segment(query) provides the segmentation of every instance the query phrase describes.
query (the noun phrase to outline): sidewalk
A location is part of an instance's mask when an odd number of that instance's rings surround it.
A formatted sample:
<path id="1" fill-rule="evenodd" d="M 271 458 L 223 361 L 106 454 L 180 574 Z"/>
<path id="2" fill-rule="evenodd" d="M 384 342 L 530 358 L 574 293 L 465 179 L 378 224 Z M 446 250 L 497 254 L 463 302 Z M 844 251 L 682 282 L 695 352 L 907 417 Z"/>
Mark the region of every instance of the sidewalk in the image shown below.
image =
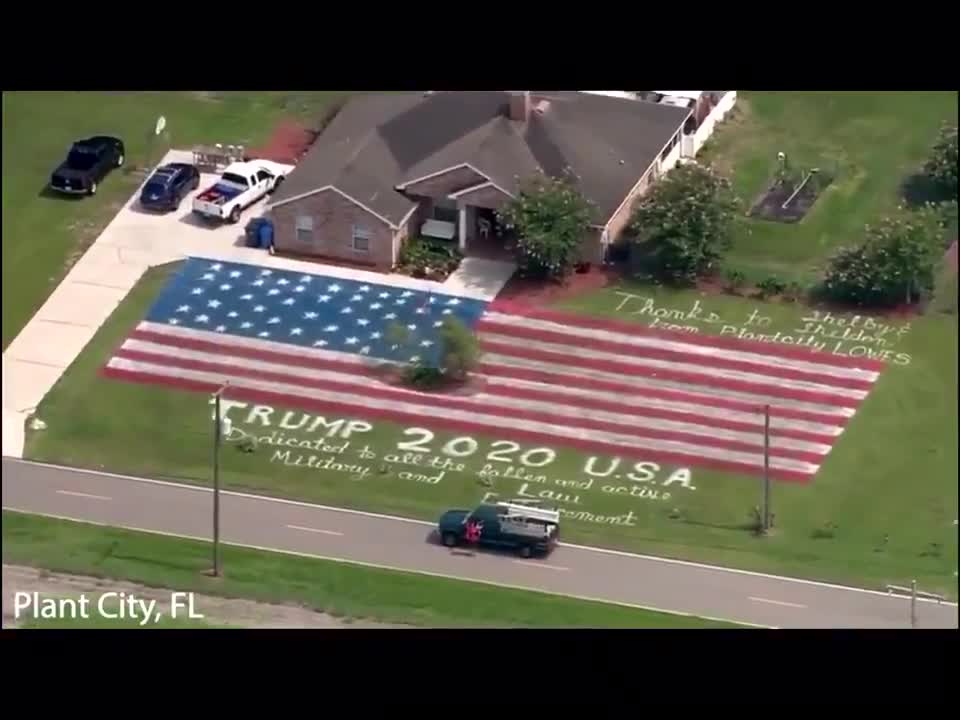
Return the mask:
<path id="1" fill-rule="evenodd" d="M 139 187 L 3 354 L 3 456 L 23 457 L 25 422 L 118 305 L 149 268 L 193 256 L 331 276 L 491 300 L 505 284 L 514 270 L 514 265 L 468 257 L 444 283 L 283 258 L 244 246 L 244 226 L 249 219 L 263 214 L 263 202 L 247 210 L 240 224 L 210 227 L 194 219 L 189 211 L 190 197 L 176 214 L 156 215 L 138 209 Z M 192 153 L 172 149 L 160 162 L 192 162 Z M 202 175 L 201 189 L 217 179 L 212 175 Z"/>

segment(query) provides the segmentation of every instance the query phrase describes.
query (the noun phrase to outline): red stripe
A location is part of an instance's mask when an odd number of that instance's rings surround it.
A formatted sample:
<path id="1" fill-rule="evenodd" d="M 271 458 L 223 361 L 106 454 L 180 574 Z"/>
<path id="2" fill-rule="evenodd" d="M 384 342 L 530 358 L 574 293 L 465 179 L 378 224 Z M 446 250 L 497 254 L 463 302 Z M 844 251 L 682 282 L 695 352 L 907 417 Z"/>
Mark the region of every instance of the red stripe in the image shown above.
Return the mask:
<path id="1" fill-rule="evenodd" d="M 589 408 L 644 418 L 657 418 L 682 422 L 691 422 L 729 430 L 754 433 L 762 432 L 763 418 L 761 417 L 754 423 L 725 419 L 688 411 L 627 404 L 590 396 L 545 392 L 538 389 L 523 388 L 510 385 L 495 379 L 487 384 L 487 390 L 492 394 L 503 396 L 548 402 L 561 403 L 575 407 Z M 832 445 L 836 438 L 833 436 L 789 428 L 771 427 L 770 436 L 789 438 L 804 441 Z"/>
<path id="2" fill-rule="evenodd" d="M 634 322 L 606 319 L 572 313 L 532 307 L 507 301 L 496 300 L 487 306 L 487 311 L 526 317 L 592 329 L 599 329 L 628 334 L 640 335 L 727 349 L 753 352 L 812 362 L 831 364 L 841 367 L 859 368 L 881 372 L 886 366 L 884 361 L 860 357 L 842 356 L 800 347 L 793 347 L 778 343 L 721 336 L 704 335 L 649 327 Z"/>
<path id="3" fill-rule="evenodd" d="M 166 367 L 208 372 L 256 380 L 281 383 L 399 402 L 405 402 L 430 407 L 455 409 L 554 425 L 616 433 L 638 438 L 686 442 L 730 451 L 755 452 L 762 450 L 762 440 L 755 443 L 718 438 L 684 431 L 671 431 L 652 428 L 641 428 L 618 423 L 516 408 L 503 408 L 474 401 L 435 395 L 422 394 L 371 386 L 358 386 L 325 379 L 300 377 L 278 372 L 241 368 L 219 363 L 195 360 L 121 348 L 115 356 L 138 361 L 155 363 Z M 772 455 L 817 464 L 823 461 L 823 455 L 787 448 L 772 448 Z M 563 442 L 566 438 L 556 437 L 557 442 Z"/>
<path id="4" fill-rule="evenodd" d="M 234 356 L 315 369 L 329 370 L 369 377 L 376 377 L 376 371 L 364 365 L 298 354 L 252 348 L 244 346 L 170 335 L 147 330 L 136 329 L 129 337 L 163 345 L 206 352 L 213 354 Z M 638 394 L 668 400 L 687 402 L 752 413 L 762 410 L 762 405 L 738 400 L 657 388 L 639 388 L 625 384 L 583 377 L 574 379 L 569 376 L 528 369 L 496 366 L 482 362 L 481 369 L 485 375 L 518 378 L 548 384 L 569 385 L 573 380 L 582 388 L 608 391 L 630 396 Z M 848 422 L 846 417 L 784 407 L 774 406 L 770 410 L 781 417 L 831 425 L 844 426 Z"/>
<path id="5" fill-rule="evenodd" d="M 645 358 L 684 363 L 755 373 L 787 379 L 815 382 L 845 388 L 869 391 L 873 385 L 871 381 L 853 378 L 845 378 L 808 370 L 802 370 L 765 363 L 760 360 L 752 361 L 709 356 L 693 352 L 650 347 L 593 338 L 589 338 L 536 328 L 515 326 L 490 320 L 481 319 L 477 324 L 478 331 L 570 346 L 586 346 L 590 349 L 625 356 L 624 359 Z M 770 361 L 775 363 L 777 358 L 767 355 Z"/>
<path id="6" fill-rule="evenodd" d="M 823 391 L 804 390 L 782 387 L 778 385 L 726 378 L 688 371 L 648 367 L 610 360 L 604 360 L 530 348 L 518 347 L 509 344 L 493 342 L 481 338 L 479 344 L 484 351 L 503 355 L 523 358 L 568 367 L 581 367 L 621 375 L 631 375 L 692 384 L 707 387 L 718 387 L 748 393 L 760 394 L 839 407 L 856 408 L 861 402 L 857 399 Z"/>
<path id="7" fill-rule="evenodd" d="M 227 395 L 233 399 L 326 412 L 332 411 L 351 417 L 377 418 L 394 422 L 412 422 L 420 424 L 431 424 L 438 429 L 501 436 L 502 428 L 475 422 L 421 417 L 415 414 L 346 403 L 335 403 L 286 394 L 232 387 Z M 700 456 L 658 451 L 646 451 L 601 441 L 563 438 L 565 445 L 589 452 L 618 455 L 625 458 L 699 467 L 725 472 L 745 474 L 753 476 L 762 475 L 762 467 L 749 464 L 710 459 Z M 101 374 L 107 377 L 207 393 L 217 390 L 220 384 L 192 381 L 106 367 L 101 368 Z M 534 443 L 554 443 L 558 439 L 546 433 L 511 429 L 509 437 Z M 802 483 L 809 483 L 812 476 L 806 473 L 772 468 L 769 476 L 774 479 Z"/>

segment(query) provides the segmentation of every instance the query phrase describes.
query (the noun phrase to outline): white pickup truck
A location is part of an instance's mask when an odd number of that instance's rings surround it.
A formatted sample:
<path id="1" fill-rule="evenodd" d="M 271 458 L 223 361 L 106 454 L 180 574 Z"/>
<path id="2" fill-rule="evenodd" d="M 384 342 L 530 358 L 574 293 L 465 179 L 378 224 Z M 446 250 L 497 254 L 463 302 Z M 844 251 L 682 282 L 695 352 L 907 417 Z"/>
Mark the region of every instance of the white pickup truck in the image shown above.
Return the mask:
<path id="1" fill-rule="evenodd" d="M 240 162 L 229 165 L 215 184 L 205 189 L 194 198 L 192 209 L 195 214 L 206 218 L 237 223 L 240 219 L 242 211 L 276 189 L 290 170 L 288 166 L 265 160 L 254 160 L 246 162 Z"/>

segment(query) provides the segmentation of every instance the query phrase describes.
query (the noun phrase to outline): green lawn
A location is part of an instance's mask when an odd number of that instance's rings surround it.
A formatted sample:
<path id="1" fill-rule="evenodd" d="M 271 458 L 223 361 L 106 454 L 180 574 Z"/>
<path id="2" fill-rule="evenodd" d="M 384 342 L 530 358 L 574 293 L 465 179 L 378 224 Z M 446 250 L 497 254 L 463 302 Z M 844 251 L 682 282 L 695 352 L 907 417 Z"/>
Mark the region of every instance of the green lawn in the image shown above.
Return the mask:
<path id="1" fill-rule="evenodd" d="M 125 139 L 129 169 L 146 161 L 147 139 L 159 115 L 166 116 L 169 138 L 158 140 L 151 157 L 155 163 L 169 144 L 185 148 L 204 142 L 255 145 L 265 140 L 278 120 L 283 116 L 316 117 L 333 94 L 322 92 L 232 92 L 211 94 L 188 92 L 7 92 L 3 94 L 2 281 L 2 333 L 4 350 L 88 246 L 105 227 L 142 179 L 137 173 L 113 172 L 94 197 L 81 199 L 49 197 L 43 191 L 51 172 L 64 157 L 72 141 L 94 133 L 116 134 Z"/>
<path id="2" fill-rule="evenodd" d="M 741 221 L 728 265 L 746 272 L 752 280 L 773 273 L 785 278 L 810 280 L 815 269 L 836 247 L 860 240 L 864 227 L 899 204 L 901 183 L 924 163 L 942 122 L 957 119 L 957 92 L 878 91 L 780 92 L 741 91 L 733 114 L 718 128 L 702 156 L 733 176 L 735 188 L 748 207 L 767 186 L 781 150 L 795 167 L 818 167 L 839 172 L 837 178 L 800 223 L 794 225 L 750 219 Z"/>
<path id="3" fill-rule="evenodd" d="M 660 628 L 695 629 L 739 626 L 618 605 L 574 599 L 543 593 L 502 588 L 490 585 L 359 566 L 337 562 L 228 546 L 223 551 L 224 576 L 216 579 L 202 574 L 209 566 L 209 544 L 201 542 L 8 512 L 2 514 L 3 561 L 63 572 L 122 579 L 156 587 L 277 603 L 294 603 L 341 617 L 429 627 L 465 627 Z"/>
<path id="4" fill-rule="evenodd" d="M 502 495 L 554 493 L 546 496 L 567 510 L 622 520 L 617 525 L 568 514 L 564 530 L 567 541 L 876 587 L 913 578 L 932 591 L 956 594 L 957 541 L 953 521 L 957 516 L 957 317 L 936 314 L 914 321 L 893 349 L 910 357 L 909 366 L 892 363 L 811 484 L 777 483 L 773 497 L 777 528 L 772 538 L 758 539 L 744 528 L 751 508 L 758 503 L 759 482 L 753 478 L 694 469 L 686 488 L 677 467 L 662 466 L 650 483 L 631 487 L 659 493 L 656 499 L 607 492 L 619 483 L 599 479 L 586 488 L 585 455 L 558 448 L 555 462 L 540 472 L 515 461 L 530 445 L 513 454 L 513 466 L 527 477 L 498 477 L 492 482 Z M 35 459 L 206 483 L 210 476 L 210 411 L 206 396 L 104 379 L 97 374 L 111 351 L 143 315 L 171 268 L 150 272 L 42 403 L 38 414 L 49 427 L 27 433 L 27 456 Z M 446 507 L 476 504 L 489 489 L 478 477 L 484 466 L 505 467 L 486 458 L 494 443 L 510 437 L 478 437 L 478 450 L 459 460 L 462 469 L 397 465 L 401 441 L 417 439 L 395 423 L 375 422 L 373 430 L 348 440 L 332 439 L 327 445 L 351 444 L 339 454 L 328 451 L 312 454 L 369 470 L 312 469 L 291 464 L 313 451 L 262 444 L 250 454 L 229 443 L 221 455 L 226 487 L 432 520 Z M 770 330 L 797 328 L 802 308 L 729 297 L 703 297 L 691 292 L 657 291 L 657 305 L 683 309 L 700 299 L 705 310 L 740 324 L 754 309 L 771 318 Z M 247 408 L 229 411 L 236 429 L 263 437 L 274 431 L 315 440 L 322 430 L 310 432 L 311 418 L 300 431 L 279 429 L 282 409 L 276 411 L 270 427 L 260 427 Z M 570 309 L 650 321 L 648 316 L 616 312 L 624 296 L 609 288 L 566 304 Z M 437 432 L 425 457 L 444 459 L 441 448 L 454 436 Z M 357 453 L 365 443 L 378 458 L 359 461 Z M 828 522 L 837 526 L 832 538 L 819 537 Z M 594 469 L 606 469 L 613 458 L 599 457 Z M 287 419 L 295 427 L 304 417 L 298 411 Z M 413 472 L 438 481 L 422 482 L 404 472 Z M 470 443 L 462 440 L 454 450 L 469 451 Z M 628 291 L 648 295 L 642 286 Z"/>

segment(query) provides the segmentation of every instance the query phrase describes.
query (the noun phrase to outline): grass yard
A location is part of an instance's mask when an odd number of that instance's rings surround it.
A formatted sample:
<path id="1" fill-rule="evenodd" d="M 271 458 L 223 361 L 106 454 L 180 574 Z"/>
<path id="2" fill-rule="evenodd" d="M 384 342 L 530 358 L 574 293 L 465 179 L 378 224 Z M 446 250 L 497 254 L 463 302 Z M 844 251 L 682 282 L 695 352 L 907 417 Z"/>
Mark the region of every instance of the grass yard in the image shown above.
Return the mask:
<path id="1" fill-rule="evenodd" d="M 455 436 L 436 432 L 419 464 L 404 464 L 402 442 L 419 439 L 396 424 L 376 421 L 372 430 L 347 440 L 328 439 L 330 449 L 315 453 L 323 462 L 362 466 L 367 471 L 312 468 L 294 464 L 313 451 L 263 442 L 250 454 L 229 443 L 222 453 L 222 476 L 227 487 L 432 520 L 446 507 L 476 504 L 490 488 L 479 479 L 485 467 L 499 468 L 501 475 L 490 482 L 503 496 L 536 495 L 553 501 L 570 513 L 589 513 L 597 517 L 566 514 L 565 537 L 568 541 L 874 587 L 916 578 L 923 588 L 956 596 L 957 540 L 957 331 L 956 316 L 936 315 L 914 320 L 892 349 L 909 357 L 909 365 L 891 364 L 811 484 L 777 483 L 772 497 L 777 529 L 771 538 L 758 539 L 744 528 L 750 511 L 759 501 L 760 482 L 754 478 L 694 469 L 688 481 L 672 467 L 660 467 L 646 485 L 632 484 L 629 495 L 608 492 L 615 482 L 586 476 L 584 454 L 558 448 L 555 461 L 541 470 L 516 462 L 532 446 L 519 447 L 508 466 L 492 461 L 493 442 L 509 440 L 509 435 L 462 440 L 450 447 L 464 456 L 452 459 L 441 450 Z M 210 409 L 205 395 L 136 385 L 98 377 L 98 370 L 132 327 L 141 319 L 172 268 L 156 269 L 147 275 L 42 403 L 38 415 L 48 424 L 45 430 L 27 432 L 27 458 L 207 483 L 210 475 Z M 741 323 L 754 309 L 771 319 L 770 331 L 799 328 L 803 308 L 728 297 L 703 297 L 691 292 L 658 291 L 653 296 L 657 306 L 688 310 L 696 300 L 730 323 Z M 310 418 L 300 430 L 280 428 L 283 411 L 276 408 L 267 427 L 245 407 L 230 411 L 235 430 L 265 438 L 275 432 L 313 442 L 321 435 Z M 567 302 L 568 309 L 650 322 L 650 316 L 616 310 L 625 297 L 610 288 Z M 614 458 L 598 457 L 593 469 L 609 469 Z M 296 410 L 286 420 L 293 429 L 305 419 Z M 649 296 L 647 288 L 625 286 L 620 290 Z M 368 446 L 366 459 L 358 459 L 362 444 Z M 635 298 L 627 310 L 643 305 Z"/>
<path id="2" fill-rule="evenodd" d="M 126 142 L 128 169 L 146 162 L 149 136 L 159 115 L 166 116 L 168 137 L 157 140 L 149 158 L 155 163 L 169 145 L 186 148 L 201 142 L 253 145 L 264 141 L 281 116 L 316 118 L 335 93 L 321 92 L 236 92 L 214 93 L 178 92 L 8 92 L 3 94 L 2 283 L 2 333 L 4 350 L 143 179 L 137 172 L 113 172 L 94 197 L 80 199 L 52 197 L 43 192 L 51 172 L 64 157 L 72 141 L 90 134 L 117 134 Z"/>
<path id="3" fill-rule="evenodd" d="M 767 186 L 777 164 L 777 153 L 783 151 L 793 167 L 836 169 L 839 174 L 802 221 L 794 225 L 743 218 L 727 266 L 744 271 L 752 281 L 773 273 L 787 280 L 810 280 L 816 268 L 839 246 L 860 240 L 864 226 L 897 206 L 903 181 L 922 166 L 935 139 L 941 122 L 957 119 L 957 92 L 879 91 L 780 92 L 740 91 L 734 112 L 717 130 L 705 149 L 702 157 L 733 176 L 734 186 L 748 207 Z"/>
<path id="4" fill-rule="evenodd" d="M 611 604 L 577 600 L 549 594 L 500 588 L 488 585 L 358 566 L 318 559 L 225 546 L 223 551 L 224 577 L 216 579 L 201 574 L 209 565 L 209 543 L 199 542 L 9 512 L 2 513 L 3 561 L 63 572 L 128 580 L 155 587 L 278 603 L 295 603 L 336 616 L 426 627 L 588 627 L 703 629 L 739 626 Z"/>

